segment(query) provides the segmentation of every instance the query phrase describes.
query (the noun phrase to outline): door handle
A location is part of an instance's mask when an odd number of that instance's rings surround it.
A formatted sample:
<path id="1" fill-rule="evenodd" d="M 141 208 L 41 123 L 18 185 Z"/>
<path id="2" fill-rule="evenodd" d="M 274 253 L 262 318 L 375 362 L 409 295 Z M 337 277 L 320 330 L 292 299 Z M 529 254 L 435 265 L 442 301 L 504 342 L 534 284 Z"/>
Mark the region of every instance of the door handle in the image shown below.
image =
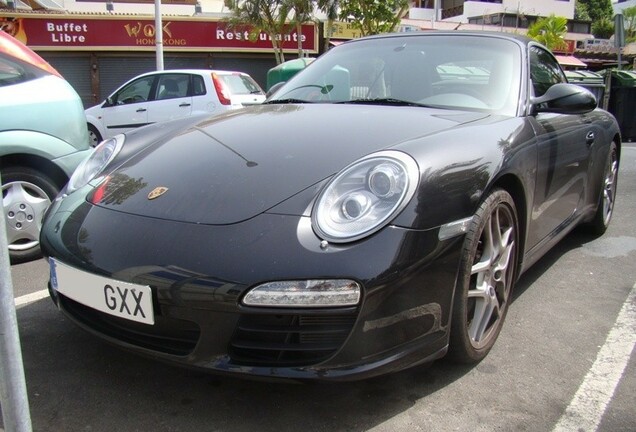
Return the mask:
<path id="1" fill-rule="evenodd" d="M 586 142 L 589 146 L 590 145 L 594 142 L 595 138 L 595 134 L 593 131 L 589 131 L 586 136 Z"/>
<path id="2" fill-rule="evenodd" d="M 192 105 L 189 103 L 182 103 L 178 106 L 181 107 L 186 107 Z"/>
<path id="3" fill-rule="evenodd" d="M 140 108 L 135 111 L 137 112 L 144 112 L 147 110 L 144 108 Z"/>

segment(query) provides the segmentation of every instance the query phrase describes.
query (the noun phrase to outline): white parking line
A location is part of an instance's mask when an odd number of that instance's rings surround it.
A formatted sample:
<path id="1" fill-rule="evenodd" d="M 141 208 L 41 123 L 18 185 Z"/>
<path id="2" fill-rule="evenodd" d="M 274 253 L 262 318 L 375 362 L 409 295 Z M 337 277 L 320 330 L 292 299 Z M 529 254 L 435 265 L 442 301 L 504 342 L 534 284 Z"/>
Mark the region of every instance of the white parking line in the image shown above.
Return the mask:
<path id="1" fill-rule="evenodd" d="M 596 360 L 565 412 L 554 428 L 553 432 L 584 431 L 589 432 L 596 431 L 602 419 L 604 413 L 624 372 L 636 343 L 636 285 L 633 286 L 621 310 L 615 323 L 598 355 Z"/>
<path id="2" fill-rule="evenodd" d="M 39 300 L 49 296 L 48 290 L 43 290 L 32 293 L 19 297 L 15 298 L 15 306 L 17 307 L 25 305 Z"/>

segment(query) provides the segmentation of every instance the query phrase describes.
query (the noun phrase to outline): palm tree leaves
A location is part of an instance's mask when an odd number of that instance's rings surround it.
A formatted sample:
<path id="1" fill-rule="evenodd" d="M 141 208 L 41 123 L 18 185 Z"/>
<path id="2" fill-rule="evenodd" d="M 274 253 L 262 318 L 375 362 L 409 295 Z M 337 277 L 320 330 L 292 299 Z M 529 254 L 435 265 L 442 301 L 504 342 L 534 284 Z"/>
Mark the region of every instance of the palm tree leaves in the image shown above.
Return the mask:
<path id="1" fill-rule="evenodd" d="M 538 19 L 534 24 L 529 27 L 527 34 L 529 36 L 541 43 L 551 50 L 556 50 L 563 49 L 568 46 L 565 40 L 565 36 L 568 30 L 567 27 L 567 18 L 558 16 L 551 14 L 550 16 Z"/>

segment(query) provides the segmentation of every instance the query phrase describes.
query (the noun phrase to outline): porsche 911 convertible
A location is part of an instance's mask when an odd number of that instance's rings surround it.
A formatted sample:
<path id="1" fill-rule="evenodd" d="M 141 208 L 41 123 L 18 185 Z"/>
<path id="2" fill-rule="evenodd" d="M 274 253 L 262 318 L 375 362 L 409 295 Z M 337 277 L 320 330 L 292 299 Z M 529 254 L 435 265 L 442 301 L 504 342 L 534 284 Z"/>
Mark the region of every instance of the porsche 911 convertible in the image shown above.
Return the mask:
<path id="1" fill-rule="evenodd" d="M 591 92 L 568 82 L 554 56 L 540 44 L 520 36 L 475 32 L 431 32 L 377 36 L 351 41 L 334 48 L 275 90 L 264 104 L 212 117 L 187 118 L 144 127 L 102 142 L 81 165 L 46 214 L 40 241 L 51 267 L 50 294 L 61 311 L 80 326 L 117 346 L 166 361 L 241 376 L 334 380 L 360 379 L 403 369 L 447 356 L 457 362 L 476 363 L 485 357 L 496 341 L 511 303 L 514 286 L 521 274 L 578 225 L 600 236 L 608 228 L 614 207 L 620 155 L 620 133 L 615 119 L 600 108 Z"/>

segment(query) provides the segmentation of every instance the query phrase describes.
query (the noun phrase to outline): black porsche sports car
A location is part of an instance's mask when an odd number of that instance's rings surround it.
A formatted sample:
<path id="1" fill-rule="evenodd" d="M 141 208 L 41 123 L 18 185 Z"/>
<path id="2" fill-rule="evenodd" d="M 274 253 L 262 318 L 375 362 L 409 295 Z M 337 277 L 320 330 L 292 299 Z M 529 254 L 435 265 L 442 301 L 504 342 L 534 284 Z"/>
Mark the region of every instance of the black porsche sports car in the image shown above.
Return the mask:
<path id="1" fill-rule="evenodd" d="M 282 86 L 264 104 L 213 117 L 198 117 L 151 125 L 102 142 L 80 167 L 46 214 L 41 237 L 42 249 L 51 261 L 50 295 L 62 311 L 83 328 L 119 346 L 167 361 L 239 375 L 333 380 L 366 378 L 449 356 L 460 362 L 478 362 L 487 355 L 501 330 L 515 283 L 521 273 L 579 224 L 601 235 L 609 224 L 615 200 L 620 150 L 620 132 L 614 117 L 599 108 L 591 92 L 569 83 L 550 51 L 528 38 L 498 33 L 430 32 L 379 36 L 346 42 L 328 52 Z"/>

